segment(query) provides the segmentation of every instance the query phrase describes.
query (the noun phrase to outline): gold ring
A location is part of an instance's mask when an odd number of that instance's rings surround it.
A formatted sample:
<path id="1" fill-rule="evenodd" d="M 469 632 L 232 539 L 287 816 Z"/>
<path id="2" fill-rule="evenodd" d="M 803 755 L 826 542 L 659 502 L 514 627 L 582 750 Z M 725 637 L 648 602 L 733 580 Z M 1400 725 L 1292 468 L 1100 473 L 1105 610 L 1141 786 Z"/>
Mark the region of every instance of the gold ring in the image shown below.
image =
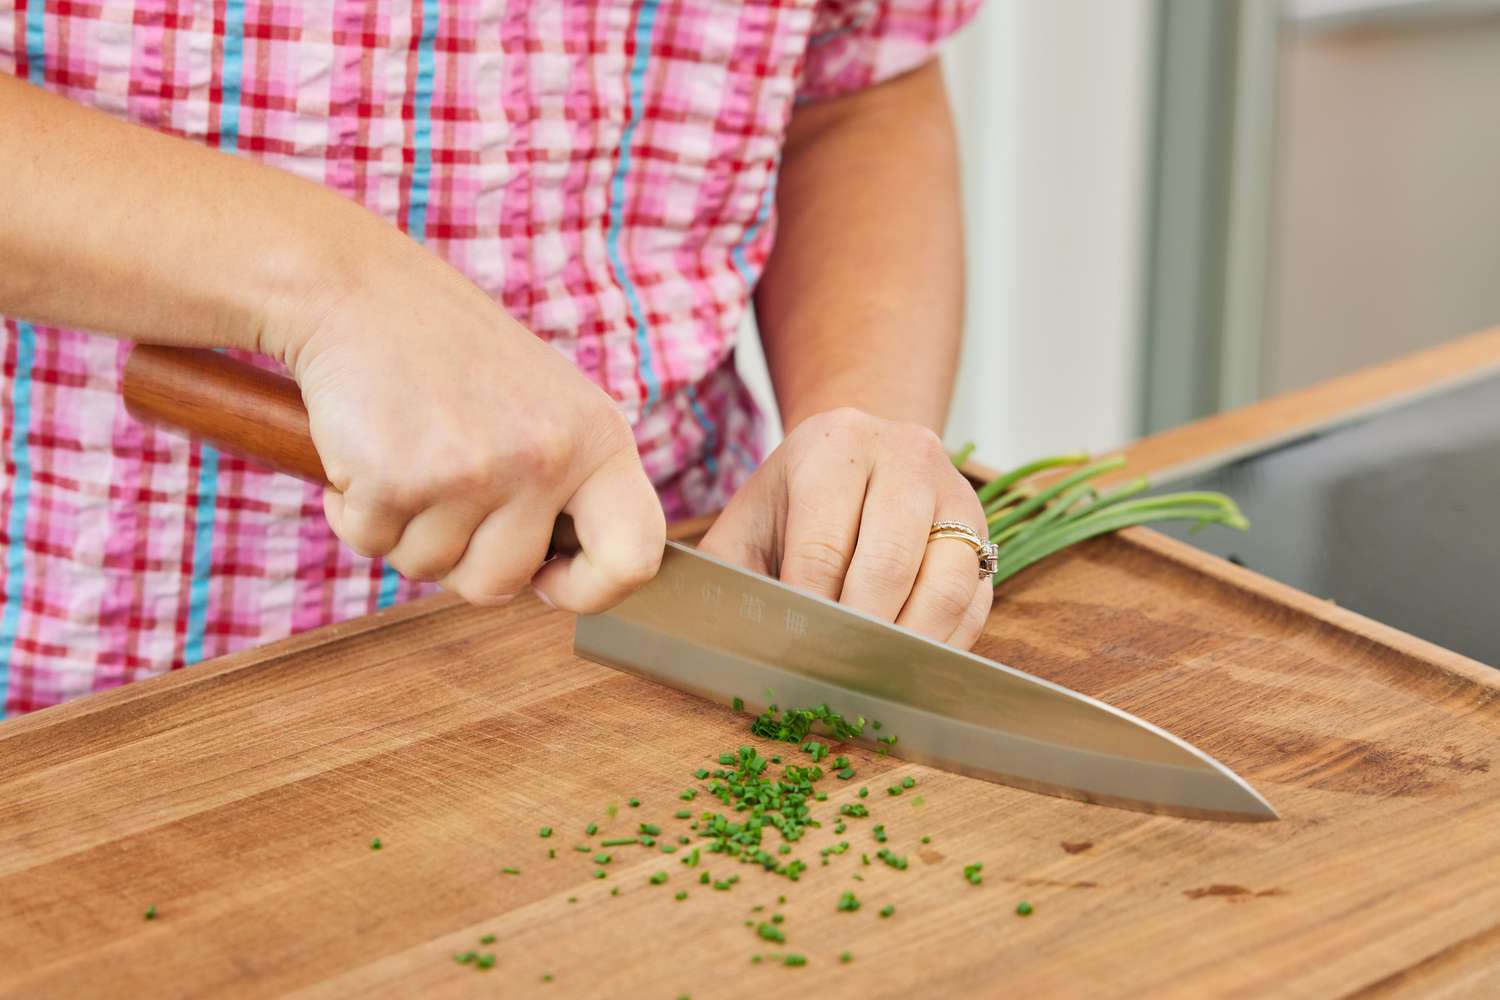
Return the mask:
<path id="1" fill-rule="evenodd" d="M 933 523 L 929 533 L 928 543 L 938 539 L 949 538 L 963 541 L 974 550 L 979 562 L 978 571 L 979 578 L 984 579 L 992 577 L 998 568 L 998 546 L 982 537 L 976 530 L 963 522 L 947 520 L 941 520 Z"/>

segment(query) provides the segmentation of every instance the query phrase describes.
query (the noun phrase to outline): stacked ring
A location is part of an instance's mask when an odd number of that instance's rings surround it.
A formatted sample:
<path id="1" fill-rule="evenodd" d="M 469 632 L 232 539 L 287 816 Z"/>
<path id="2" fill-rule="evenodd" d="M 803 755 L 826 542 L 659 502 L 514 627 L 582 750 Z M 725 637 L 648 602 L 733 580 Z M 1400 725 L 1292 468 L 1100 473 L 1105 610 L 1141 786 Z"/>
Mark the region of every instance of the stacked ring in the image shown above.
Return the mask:
<path id="1" fill-rule="evenodd" d="M 998 567 L 998 546 L 982 537 L 976 530 L 963 522 L 948 520 L 941 520 L 933 523 L 929 533 L 928 543 L 943 538 L 950 538 L 963 541 L 974 549 L 978 560 L 978 574 L 981 579 L 992 578 Z"/>

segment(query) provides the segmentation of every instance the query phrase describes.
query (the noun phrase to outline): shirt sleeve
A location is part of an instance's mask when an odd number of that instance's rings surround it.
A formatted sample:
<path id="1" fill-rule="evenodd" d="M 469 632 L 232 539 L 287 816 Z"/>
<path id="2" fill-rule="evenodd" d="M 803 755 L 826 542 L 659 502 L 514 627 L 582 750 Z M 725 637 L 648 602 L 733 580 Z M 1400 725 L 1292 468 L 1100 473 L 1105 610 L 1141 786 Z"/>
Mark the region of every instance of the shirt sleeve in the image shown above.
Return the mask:
<path id="1" fill-rule="evenodd" d="M 966 24 L 976 12 L 982 0 L 820 0 L 802 69 L 797 99 L 799 103 L 841 96 L 900 75 L 929 61 L 941 42 Z"/>

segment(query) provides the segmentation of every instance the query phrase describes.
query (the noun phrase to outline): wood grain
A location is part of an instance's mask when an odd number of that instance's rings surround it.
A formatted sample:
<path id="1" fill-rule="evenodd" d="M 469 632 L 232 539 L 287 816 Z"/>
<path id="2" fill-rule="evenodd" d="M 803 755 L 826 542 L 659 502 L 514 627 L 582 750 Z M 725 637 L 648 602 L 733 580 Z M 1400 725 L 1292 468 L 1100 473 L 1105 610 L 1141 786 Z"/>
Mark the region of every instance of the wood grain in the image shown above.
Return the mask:
<path id="1" fill-rule="evenodd" d="M 1493 670 L 1143 530 L 1088 543 L 1013 578 L 1001 589 L 979 652 L 1122 706 L 1193 741 L 1251 780 L 1283 813 L 1278 824 L 1213 824 L 1079 805 L 855 752 L 858 780 L 827 780 L 826 817 L 867 784 L 873 818 L 849 823 L 850 853 L 818 866 L 816 850 L 839 839 L 826 827 L 797 848 L 814 865 L 799 883 L 711 860 L 715 876 L 742 875 L 729 893 L 697 885 L 677 859 L 638 848 L 616 849 L 605 880 L 574 846 L 591 820 L 610 836 L 651 820 L 672 831 L 693 769 L 752 739 L 731 711 L 571 657 L 571 619 L 527 599 L 493 610 L 428 599 L 0 724 L 0 993 L 9 996 L 518 996 L 739 997 L 789 990 L 832 996 L 1455 996 L 1492 995 L 1500 981 L 1500 685 Z M 783 911 L 789 947 L 810 957 L 803 969 L 749 963 L 761 944 L 743 920 Z M 911 869 L 859 865 L 879 821 Z M 481 973 L 451 960 L 494 932 L 497 967 Z M 919 785 L 898 799 L 882 790 L 906 773 Z M 834 911 L 846 888 L 865 901 L 857 914 Z M 964 883 L 962 865 L 984 862 L 984 885 Z M 1012 912 L 1021 897 L 1037 906 L 1029 919 Z"/>

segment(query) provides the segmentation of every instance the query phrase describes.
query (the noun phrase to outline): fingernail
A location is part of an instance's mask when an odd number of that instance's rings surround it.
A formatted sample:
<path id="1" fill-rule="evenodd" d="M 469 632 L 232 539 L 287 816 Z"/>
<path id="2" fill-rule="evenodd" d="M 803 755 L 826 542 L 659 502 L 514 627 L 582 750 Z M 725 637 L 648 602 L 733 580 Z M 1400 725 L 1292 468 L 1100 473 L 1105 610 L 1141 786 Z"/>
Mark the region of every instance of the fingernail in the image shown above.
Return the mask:
<path id="1" fill-rule="evenodd" d="M 556 606 L 545 593 L 538 589 L 533 588 L 533 592 L 539 601 L 551 610 L 557 610 Z"/>

